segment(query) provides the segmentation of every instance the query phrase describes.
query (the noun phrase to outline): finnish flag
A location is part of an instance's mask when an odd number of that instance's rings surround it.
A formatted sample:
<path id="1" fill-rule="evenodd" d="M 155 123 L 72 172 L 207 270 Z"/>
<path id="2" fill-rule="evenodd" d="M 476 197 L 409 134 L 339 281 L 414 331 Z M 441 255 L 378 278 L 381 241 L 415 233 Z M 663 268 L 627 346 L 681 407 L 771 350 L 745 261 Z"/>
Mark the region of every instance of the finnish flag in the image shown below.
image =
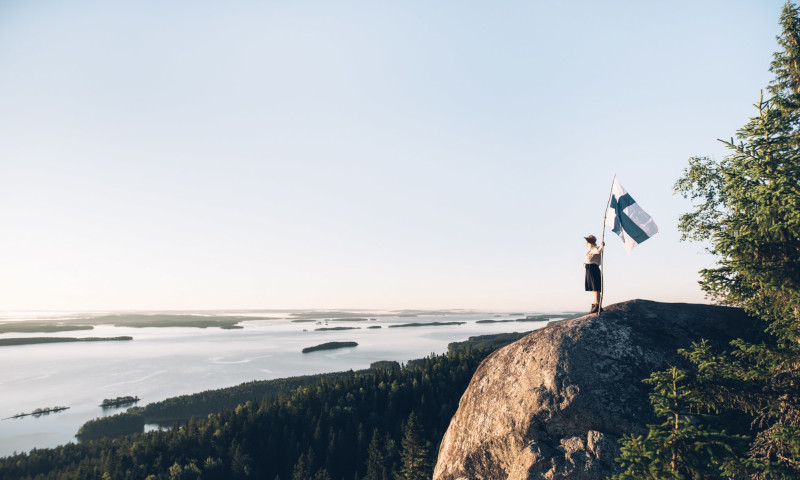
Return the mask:
<path id="1" fill-rule="evenodd" d="M 613 232 L 619 235 L 628 254 L 630 254 L 633 248 L 656 234 L 658 229 L 651 216 L 644 211 L 618 182 L 615 177 L 612 188 L 612 193 L 607 216 L 606 225 L 611 226 Z"/>

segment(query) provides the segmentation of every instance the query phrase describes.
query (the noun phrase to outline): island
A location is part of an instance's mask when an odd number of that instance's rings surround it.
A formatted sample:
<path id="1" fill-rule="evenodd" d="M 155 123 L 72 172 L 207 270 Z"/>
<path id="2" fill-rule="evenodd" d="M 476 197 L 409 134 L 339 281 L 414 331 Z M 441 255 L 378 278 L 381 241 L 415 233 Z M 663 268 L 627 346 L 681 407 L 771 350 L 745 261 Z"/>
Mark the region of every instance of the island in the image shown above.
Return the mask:
<path id="1" fill-rule="evenodd" d="M 55 343 L 84 342 L 118 341 L 129 341 L 133 340 L 133 337 L 127 336 L 119 336 L 117 337 L 86 337 L 82 338 L 68 337 L 39 337 L 17 338 L 10 338 L 0 339 L 0 347 L 7 346 L 14 346 L 34 344 Z"/>
<path id="2" fill-rule="evenodd" d="M 127 327 L 138 328 L 161 327 L 205 328 L 216 327 L 223 329 L 243 329 L 239 322 L 250 320 L 264 320 L 269 318 L 245 316 L 219 316 L 184 314 L 116 314 L 91 318 L 90 321 L 94 324 L 111 324 L 117 327 Z"/>
<path id="3" fill-rule="evenodd" d="M 16 321 L 10 322 L 0 323 L 0 334 L 5 333 L 50 333 L 68 331 L 93 330 L 93 325 L 70 324 L 63 324 L 59 322 L 49 321 Z"/>
<path id="4" fill-rule="evenodd" d="M 423 322 L 401 324 L 395 325 L 389 325 L 388 328 L 418 327 L 440 326 L 457 325 L 461 325 L 467 322 L 463 322 L 451 321 L 453 322 L 429 322 L 421 323 Z"/>
<path id="5" fill-rule="evenodd" d="M 62 411 L 71 408 L 66 406 L 56 406 L 54 407 L 38 408 L 29 413 L 19 413 L 9 418 L 19 418 L 27 416 L 31 416 L 38 417 L 42 415 L 46 415 L 50 413 L 54 413 Z"/>
<path id="6" fill-rule="evenodd" d="M 337 327 L 326 327 L 316 328 L 315 331 L 327 331 L 346 330 L 359 329 L 362 327 L 347 327 L 339 326 Z"/>
<path id="7" fill-rule="evenodd" d="M 515 321 L 520 322 L 532 322 L 547 321 L 556 318 L 561 318 L 561 315 L 556 316 L 554 315 L 531 315 L 533 316 L 528 316 L 524 318 L 520 318 Z"/>
<path id="8" fill-rule="evenodd" d="M 361 312 L 353 311 L 315 311 L 303 311 L 291 313 L 290 316 L 296 319 L 313 319 L 317 320 L 326 319 L 346 319 L 361 315 Z M 371 314 L 368 316 L 372 316 L 375 314 Z"/>
<path id="9" fill-rule="evenodd" d="M 308 353 L 316 351 L 325 350 L 337 349 L 342 348 L 354 347 L 359 346 L 357 342 L 348 341 L 350 342 L 329 342 L 314 346 L 305 348 L 302 349 L 302 353 Z"/>
<path id="10" fill-rule="evenodd" d="M 255 320 L 271 320 L 275 317 L 257 316 L 204 315 L 192 314 L 140 314 L 127 313 L 62 319 L 0 322 L 0 333 L 47 333 L 82 330 L 90 330 L 99 325 L 112 325 L 118 327 L 149 328 L 156 327 L 173 327 L 204 328 L 215 327 L 223 329 L 242 329 L 241 322 Z"/>
<path id="11" fill-rule="evenodd" d="M 137 396 L 125 396 L 121 397 L 117 397 L 113 399 L 104 399 L 99 407 L 106 408 L 113 408 L 133 404 L 137 403 L 141 399 Z"/>

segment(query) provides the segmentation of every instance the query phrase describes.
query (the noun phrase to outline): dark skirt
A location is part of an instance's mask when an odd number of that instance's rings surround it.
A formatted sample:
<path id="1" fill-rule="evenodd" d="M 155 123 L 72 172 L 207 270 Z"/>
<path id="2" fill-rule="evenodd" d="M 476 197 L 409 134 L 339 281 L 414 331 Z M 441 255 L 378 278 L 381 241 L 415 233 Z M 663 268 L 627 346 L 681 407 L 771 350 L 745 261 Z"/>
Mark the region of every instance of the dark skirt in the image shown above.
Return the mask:
<path id="1" fill-rule="evenodd" d="M 595 264 L 585 264 L 585 291 L 601 291 L 601 276 L 600 269 L 599 265 Z"/>

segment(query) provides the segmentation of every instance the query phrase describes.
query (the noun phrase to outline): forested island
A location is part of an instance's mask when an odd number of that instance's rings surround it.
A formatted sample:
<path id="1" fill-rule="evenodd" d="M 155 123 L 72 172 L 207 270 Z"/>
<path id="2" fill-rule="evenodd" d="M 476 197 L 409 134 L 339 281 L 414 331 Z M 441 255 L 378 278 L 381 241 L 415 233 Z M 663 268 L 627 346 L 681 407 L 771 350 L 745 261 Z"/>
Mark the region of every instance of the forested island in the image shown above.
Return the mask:
<path id="1" fill-rule="evenodd" d="M 111 324 L 117 327 L 147 328 L 158 327 L 204 328 L 217 327 L 223 329 L 239 329 L 244 328 L 238 323 L 248 320 L 264 320 L 264 317 L 239 316 L 221 316 L 160 314 L 118 314 L 90 318 L 91 322 L 96 325 L 103 324 Z"/>
<path id="2" fill-rule="evenodd" d="M 336 327 L 324 327 L 316 328 L 315 331 L 331 331 L 348 330 L 359 329 L 362 327 L 352 327 L 338 326 Z"/>
<path id="3" fill-rule="evenodd" d="M 530 315 L 523 318 L 519 318 L 514 321 L 521 322 L 535 322 L 546 321 L 557 318 L 561 318 L 561 319 L 565 318 L 564 316 L 542 315 Z"/>
<path id="4" fill-rule="evenodd" d="M 7 333 L 51 333 L 67 331 L 72 331 L 91 330 L 95 328 L 91 325 L 73 324 L 64 324 L 54 321 L 20 321 L 16 322 L 12 322 L 0 323 L 0 334 Z"/>
<path id="5" fill-rule="evenodd" d="M 490 319 L 479 320 L 475 323 L 482 324 L 500 323 L 519 322 L 543 322 L 552 320 L 555 321 L 560 321 L 568 319 L 568 315 L 530 315 L 523 318 L 511 319 L 498 319 L 500 320 Z"/>
<path id="6" fill-rule="evenodd" d="M 46 415 L 50 413 L 54 413 L 62 411 L 71 408 L 67 406 L 56 406 L 54 407 L 38 408 L 29 413 L 19 413 L 9 418 L 19 418 L 27 416 L 32 416 L 37 417 L 42 415 Z"/>
<path id="7" fill-rule="evenodd" d="M 341 348 L 354 347 L 358 346 L 358 342 L 349 341 L 344 342 L 328 342 L 311 347 L 307 347 L 302 349 L 302 353 L 308 353 L 316 351 L 325 350 L 337 349 Z"/>
<path id="8" fill-rule="evenodd" d="M 106 408 L 111 408 L 123 406 L 133 404 L 139 402 L 140 398 L 137 396 L 124 396 L 122 397 L 118 397 L 111 399 L 104 399 L 100 405 L 101 407 Z"/>
<path id="9" fill-rule="evenodd" d="M 326 319 L 330 320 L 339 319 L 347 320 L 347 319 L 367 317 L 371 321 L 376 320 L 376 317 L 408 317 L 427 316 L 450 315 L 475 313 L 474 311 L 468 310 L 401 310 L 378 313 L 359 310 L 345 311 L 332 311 L 326 310 L 318 311 L 310 310 L 308 311 L 298 311 L 292 312 L 289 316 L 290 319 L 306 319 L 321 320 Z"/>
<path id="10" fill-rule="evenodd" d="M 463 325 L 467 322 L 450 321 L 452 322 L 419 322 L 402 324 L 394 325 L 388 325 L 388 328 L 420 327 L 441 326 L 459 325 Z"/>
<path id="11" fill-rule="evenodd" d="M 122 341 L 129 341 L 133 340 L 133 337 L 127 336 L 118 336 L 116 337 L 85 337 L 81 338 L 69 337 L 39 337 L 17 338 L 10 338 L 0 339 L 0 347 L 7 346 L 14 346 L 34 344 L 57 343 L 82 342 Z"/>

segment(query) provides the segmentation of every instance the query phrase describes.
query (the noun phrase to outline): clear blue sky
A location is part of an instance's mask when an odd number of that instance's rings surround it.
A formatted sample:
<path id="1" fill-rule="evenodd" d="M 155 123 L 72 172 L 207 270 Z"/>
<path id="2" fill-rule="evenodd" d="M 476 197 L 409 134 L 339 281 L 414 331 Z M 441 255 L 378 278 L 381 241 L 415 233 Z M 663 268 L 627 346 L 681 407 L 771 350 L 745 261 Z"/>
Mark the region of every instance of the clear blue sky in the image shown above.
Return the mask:
<path id="1" fill-rule="evenodd" d="M 717 138 L 729 138 L 754 112 L 752 105 L 767 82 L 782 1 L 518 1 L 496 2 L 454 1 L 156 1 L 0 0 L 0 310 L 288 308 L 461 308 L 540 311 L 587 308 L 591 298 L 583 289 L 584 234 L 599 234 L 613 174 L 658 224 L 662 232 L 627 255 L 620 240 L 607 231 L 606 300 L 703 301 L 696 272 L 713 261 L 698 244 L 680 243 L 676 223 L 689 204 L 671 191 L 690 155 L 725 156 Z"/>

